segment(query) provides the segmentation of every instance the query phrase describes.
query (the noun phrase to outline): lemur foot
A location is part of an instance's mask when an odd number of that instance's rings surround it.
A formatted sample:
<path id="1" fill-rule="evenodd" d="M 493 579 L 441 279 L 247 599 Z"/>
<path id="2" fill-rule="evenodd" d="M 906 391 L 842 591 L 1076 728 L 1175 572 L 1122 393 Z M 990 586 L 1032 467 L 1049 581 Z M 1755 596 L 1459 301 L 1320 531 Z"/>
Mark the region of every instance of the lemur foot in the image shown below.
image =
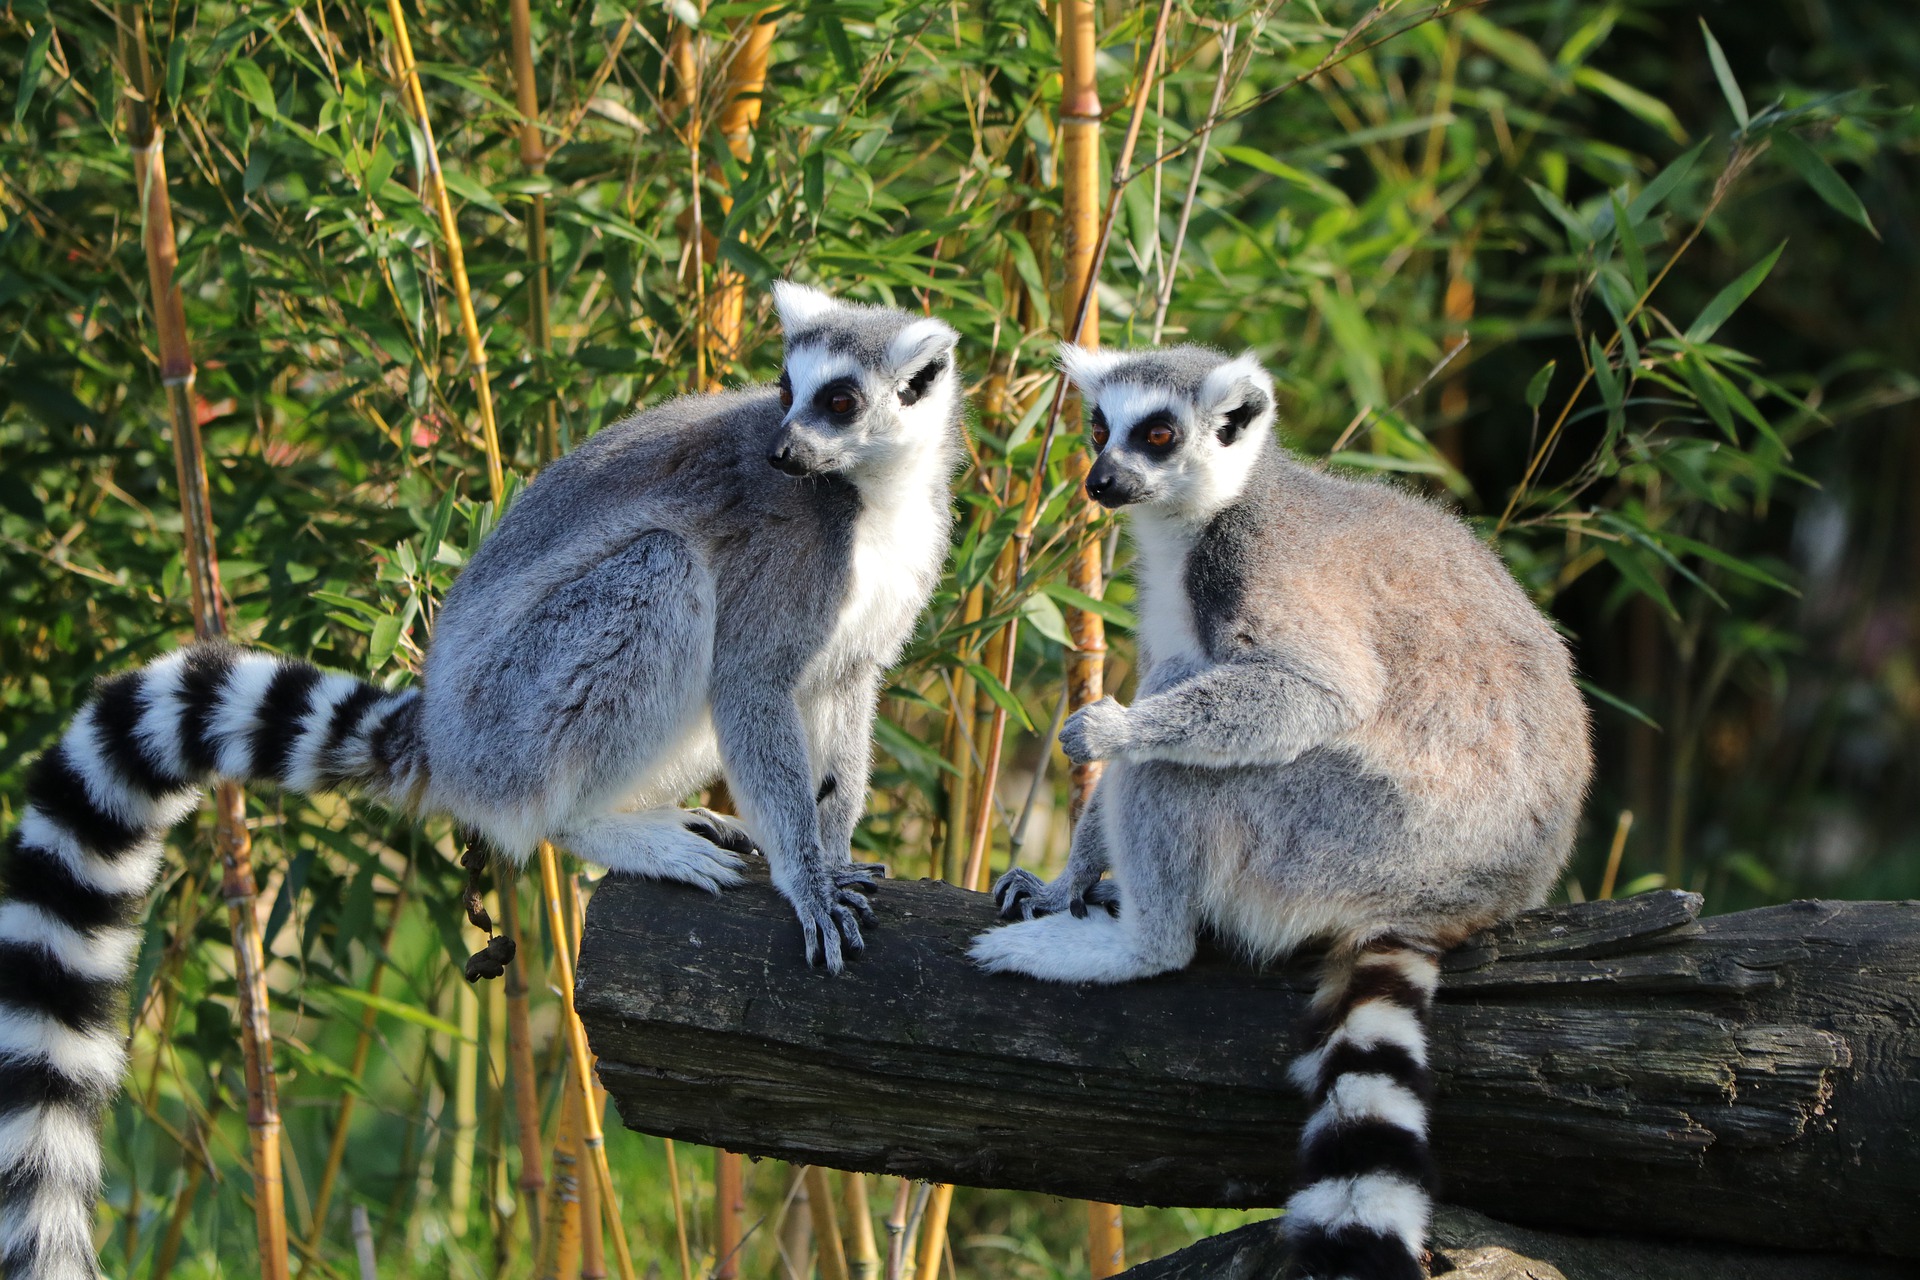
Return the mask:
<path id="1" fill-rule="evenodd" d="M 761 857 L 762 853 L 745 827 L 738 819 L 703 808 L 694 808 L 687 811 L 685 826 L 688 831 L 727 851 L 744 856 Z"/>
<path id="2" fill-rule="evenodd" d="M 868 900 L 862 893 L 850 888 L 836 888 L 822 895 L 819 904 L 796 907 L 802 928 L 808 965 L 823 964 L 831 975 L 843 972 L 845 957 L 856 957 L 864 953 L 865 945 L 860 926 L 861 919 L 871 924 L 877 919 Z"/>
<path id="3" fill-rule="evenodd" d="M 888 877 L 888 869 L 885 864 L 869 863 L 851 863 L 835 869 L 830 873 L 837 889 L 856 891 L 856 897 L 860 894 L 871 894 L 877 892 L 877 881 Z M 872 918 L 869 910 L 865 914 L 868 919 Z"/>
<path id="4" fill-rule="evenodd" d="M 1001 918 L 1008 920 L 1031 920 L 1065 911 L 1078 918 L 1086 918 L 1088 905 L 1103 907 L 1112 915 L 1119 915 L 1119 894 L 1116 886 L 1105 880 L 1096 881 L 1082 892 L 1075 893 L 1065 877 L 1046 883 L 1033 873 L 1021 868 L 1014 868 L 1003 874 L 993 887 L 993 894 Z"/>
<path id="5" fill-rule="evenodd" d="M 1015 973 L 1056 982 L 1109 984 L 1129 981 L 1180 967 L 1186 961 L 1161 957 L 1140 946 L 1126 925 L 1100 916 L 1078 918 L 1064 913 L 998 926 L 974 937 L 969 956 L 981 967 L 994 972 Z"/>
<path id="6" fill-rule="evenodd" d="M 742 856 L 701 830 L 719 816 L 696 811 L 659 809 L 606 815 L 580 822 L 556 834 L 554 840 L 583 858 L 615 872 L 687 884 L 715 893 L 742 883 Z M 713 831 L 726 836 L 728 828 L 724 821 Z"/>

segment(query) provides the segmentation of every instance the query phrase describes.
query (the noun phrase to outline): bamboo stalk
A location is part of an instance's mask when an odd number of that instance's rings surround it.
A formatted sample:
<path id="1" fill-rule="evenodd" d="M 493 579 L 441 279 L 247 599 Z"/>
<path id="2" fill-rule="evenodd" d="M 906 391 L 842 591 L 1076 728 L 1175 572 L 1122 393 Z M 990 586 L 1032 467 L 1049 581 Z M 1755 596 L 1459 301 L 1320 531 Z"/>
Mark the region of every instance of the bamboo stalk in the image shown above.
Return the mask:
<path id="1" fill-rule="evenodd" d="M 669 1177 L 670 1193 L 672 1197 L 677 1249 L 681 1280 L 694 1280 L 688 1238 L 686 1209 L 678 1165 L 675 1142 L 671 1138 L 663 1140 Z"/>
<path id="2" fill-rule="evenodd" d="M 885 1222 L 888 1238 L 888 1249 L 884 1275 L 886 1280 L 902 1280 L 907 1256 L 911 1242 L 908 1238 L 909 1210 L 913 1192 L 913 1182 L 905 1176 L 897 1179 L 895 1194 Z"/>
<path id="3" fill-rule="evenodd" d="M 553 1171 L 547 1183 L 543 1221 L 535 1273 L 538 1280 L 568 1280 L 577 1274 L 580 1263 L 580 1149 L 581 1105 L 578 1093 L 570 1087 L 562 1090 L 559 1126 L 553 1146 Z"/>
<path id="4" fill-rule="evenodd" d="M 516 962 L 506 966 L 505 990 L 517 1141 L 521 1158 L 519 1185 L 523 1205 L 532 1216 L 531 1237 L 538 1242 L 545 1223 L 544 1178 L 537 1074 L 532 1046 L 529 991 L 525 976 L 527 966 L 533 963 L 535 953 L 529 946 L 529 935 L 521 927 L 518 901 L 517 872 L 504 860 L 495 861 L 497 894 L 502 913 L 501 930 L 516 943 Z"/>
<path id="5" fill-rule="evenodd" d="M 743 1240 L 745 1203 L 743 1159 L 739 1154 L 715 1149 L 715 1264 L 712 1280 L 738 1280 L 740 1247 Z"/>
<path id="6" fill-rule="evenodd" d="M 760 116 L 770 52 L 776 29 L 776 23 L 757 16 L 746 25 L 744 35 L 736 34 L 737 46 L 728 66 L 723 91 L 719 128 L 724 142 L 736 160 L 745 165 L 752 155 L 752 132 Z M 716 255 L 713 288 L 706 294 L 706 332 L 711 348 L 707 374 L 711 380 L 738 362 L 742 350 L 745 280 L 731 265 L 717 258 L 718 241 L 702 249 Z M 722 212 L 731 211 L 731 194 L 721 200 Z"/>
<path id="7" fill-rule="evenodd" d="M 164 133 L 152 113 L 155 98 L 143 8 L 125 3 L 118 10 L 121 61 L 134 92 L 129 95 L 129 130 L 162 380 L 167 393 L 183 522 L 183 537 L 196 637 L 206 639 L 224 635 L 227 628 L 215 547 L 205 455 L 191 392 L 196 371 L 176 275 L 177 253 L 164 156 Z M 216 849 L 222 865 L 222 896 L 228 908 L 245 1067 L 259 1265 L 263 1280 L 287 1280 L 288 1246 L 280 1162 L 280 1129 L 263 946 L 257 912 L 244 798 L 237 784 L 222 782 L 215 791 Z"/>
<path id="8" fill-rule="evenodd" d="M 607 1216 L 617 1224 L 612 1234 L 615 1245 L 616 1262 L 621 1280 L 635 1280 L 634 1266 L 620 1222 L 618 1199 L 613 1186 L 599 1117 L 592 1103 L 594 1088 L 592 1061 L 583 1028 L 573 1004 L 574 977 L 557 869 L 557 857 L 551 844 L 542 841 L 538 850 L 539 866 L 546 898 L 560 988 L 565 995 L 562 1012 L 563 1028 L 570 1052 L 574 1084 L 582 1104 L 582 1146 Z"/>
<path id="9" fill-rule="evenodd" d="M 604 1280 L 607 1275 L 604 1250 L 605 1227 L 609 1225 L 617 1232 L 623 1230 L 617 1215 L 606 1212 L 595 1179 L 589 1178 L 581 1181 L 580 1210 L 582 1245 L 581 1280 Z M 567 919 L 570 953 L 577 964 L 584 921 L 585 907 L 579 876 L 569 876 L 564 900 L 570 908 Z M 596 1078 L 587 1101 L 597 1124 L 604 1125 L 606 1095 Z"/>
<path id="10" fill-rule="evenodd" d="M 504 494 L 504 478 L 485 348 L 472 299 L 461 239 L 438 157 L 437 147 L 400 0 L 387 0 L 399 62 L 397 72 L 403 80 L 407 98 L 423 137 L 430 202 L 436 207 L 441 224 L 448 262 L 474 377 L 479 404 L 490 491 L 497 506 Z"/>
<path id="11" fill-rule="evenodd" d="M 869 1202 L 866 1175 L 854 1172 L 842 1173 L 843 1206 L 851 1233 L 847 1264 L 849 1280 L 877 1280 L 880 1263 Z"/>
<path id="12" fill-rule="evenodd" d="M 546 156 L 539 129 L 540 112 L 533 57 L 529 0 L 509 0 L 512 56 L 517 107 L 521 117 L 518 131 L 520 159 L 530 176 L 543 176 Z M 551 326 L 546 197 L 543 191 L 530 193 L 527 225 L 528 257 L 533 271 L 528 290 L 528 328 L 536 365 L 545 374 L 545 362 L 551 347 Z M 559 454 L 558 397 L 547 396 L 540 451 L 543 458 L 551 459 Z"/>
<path id="13" fill-rule="evenodd" d="M 1096 1202 L 1087 1202 L 1090 1280 L 1103 1280 L 1118 1275 L 1126 1269 L 1123 1225 L 1120 1206 Z"/>
<path id="14" fill-rule="evenodd" d="M 928 1201 L 920 1228 L 919 1251 L 915 1280 L 938 1280 L 942 1257 L 948 1251 L 947 1228 L 954 1188 L 949 1184 L 941 1184 L 934 1187 Z"/>
<path id="15" fill-rule="evenodd" d="M 469 982 L 456 987 L 455 1002 L 460 1036 L 454 1048 L 454 1140 L 449 1189 L 449 1227 L 455 1239 L 464 1239 L 468 1229 L 477 1144 L 479 1044 L 479 1002 L 477 993 Z"/>
<path id="16" fill-rule="evenodd" d="M 827 1170 L 819 1166 L 807 1166 L 804 1175 L 818 1258 L 818 1280 L 849 1280 L 848 1260 Z"/>

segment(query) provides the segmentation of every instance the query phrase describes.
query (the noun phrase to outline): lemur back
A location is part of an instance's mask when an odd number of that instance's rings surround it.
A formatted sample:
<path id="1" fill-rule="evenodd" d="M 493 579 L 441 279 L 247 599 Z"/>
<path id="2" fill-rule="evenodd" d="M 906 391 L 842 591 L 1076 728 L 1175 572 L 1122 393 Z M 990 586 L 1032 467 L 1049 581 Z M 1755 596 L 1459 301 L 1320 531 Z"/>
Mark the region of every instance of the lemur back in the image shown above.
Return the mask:
<path id="1" fill-rule="evenodd" d="M 1287 1220 L 1299 1273 L 1314 1280 L 1399 1280 L 1422 1275 L 1428 1212 L 1427 1099 L 1430 1087 L 1425 1028 L 1442 950 L 1480 928 L 1543 901 L 1568 859 L 1591 766 L 1587 716 L 1564 643 L 1492 552 L 1452 515 L 1386 485 L 1345 479 L 1299 463 L 1272 443 L 1272 382 L 1252 358 L 1182 348 L 1110 355 L 1066 350 L 1063 363 L 1088 404 L 1095 459 L 1086 487 L 1104 505 L 1131 508 L 1144 665 L 1131 707 L 1107 699 L 1076 712 L 1060 735 L 1070 759 L 1108 762 L 1076 833 L 1067 871 L 1052 884 L 1012 871 L 994 887 L 1009 924 L 977 938 L 973 955 L 987 967 L 1061 981 L 1120 982 L 1185 966 L 1204 928 L 1265 962 L 1313 945 L 1329 948 L 1314 1019 L 1293 1075 L 1313 1103 Z"/>
<path id="2" fill-rule="evenodd" d="M 401 812 L 446 815 L 515 861 L 546 838 L 611 869 L 718 890 L 738 882 L 741 854 L 760 849 L 797 914 L 805 956 L 835 971 L 860 947 L 877 869 L 851 861 L 851 835 L 865 800 L 880 674 L 899 655 L 940 572 L 950 524 L 948 481 L 964 454 L 954 332 L 936 319 L 842 303 L 790 284 L 775 289 L 787 350 L 781 384 L 674 401 L 604 430 L 535 480 L 460 576 L 437 617 L 423 688 L 387 690 L 295 660 L 221 645 L 197 645 L 105 682 L 29 774 L 23 817 L 6 841 L 0 939 L 0 1268 L 9 1280 L 93 1280 L 93 1210 L 102 1175 L 98 1125 L 124 1074 L 125 991 L 140 940 L 139 915 L 162 866 L 164 835 L 215 778 L 273 785 L 301 793 L 354 788 Z M 724 776 L 742 812 L 739 819 L 679 807 L 682 797 Z"/>

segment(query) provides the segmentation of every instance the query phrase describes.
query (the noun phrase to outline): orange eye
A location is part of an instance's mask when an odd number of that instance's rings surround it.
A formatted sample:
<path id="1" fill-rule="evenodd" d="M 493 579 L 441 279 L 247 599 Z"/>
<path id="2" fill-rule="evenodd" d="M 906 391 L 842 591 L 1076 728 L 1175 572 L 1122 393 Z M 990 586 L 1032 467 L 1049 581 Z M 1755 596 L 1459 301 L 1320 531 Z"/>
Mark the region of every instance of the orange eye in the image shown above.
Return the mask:
<path id="1" fill-rule="evenodd" d="M 832 396 L 828 402 L 828 409 L 834 414 L 843 416 L 852 413 L 856 404 L 855 398 L 850 394 L 845 392 L 841 392 Z"/>
<path id="2" fill-rule="evenodd" d="M 1174 432 L 1170 427 L 1163 425 L 1155 425 L 1148 430 L 1145 436 L 1145 442 L 1152 448 L 1165 448 L 1171 445 L 1174 439 Z"/>
<path id="3" fill-rule="evenodd" d="M 1096 408 L 1092 415 L 1090 425 L 1090 437 L 1096 451 L 1104 450 L 1110 437 L 1110 431 L 1104 413 Z"/>
<path id="4" fill-rule="evenodd" d="M 779 385 L 779 403 L 783 409 L 791 409 L 794 399 L 791 385 L 784 376 Z"/>

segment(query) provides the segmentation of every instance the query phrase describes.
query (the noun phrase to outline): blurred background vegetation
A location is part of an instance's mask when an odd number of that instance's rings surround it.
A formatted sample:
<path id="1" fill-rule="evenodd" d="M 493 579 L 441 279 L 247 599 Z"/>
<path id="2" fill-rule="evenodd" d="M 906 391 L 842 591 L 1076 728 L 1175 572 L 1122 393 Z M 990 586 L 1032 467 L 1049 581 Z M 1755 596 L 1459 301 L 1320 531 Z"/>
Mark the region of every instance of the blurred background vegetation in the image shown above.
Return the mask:
<path id="1" fill-rule="evenodd" d="M 1570 636 L 1596 705 L 1601 771 L 1566 894 L 1682 884 L 1722 911 L 1803 895 L 1920 896 L 1920 307 L 1916 204 L 1920 30 L 1904 1 L 1321 3 L 1178 4 L 1160 77 L 1138 82 L 1156 6 L 1097 5 L 1108 165 L 1140 92 L 1149 110 L 1098 288 L 1106 344 L 1188 339 L 1258 351 L 1280 379 L 1288 445 L 1435 494 L 1476 522 Z M 780 353 L 763 286 L 781 274 L 944 316 L 962 330 L 975 392 L 975 462 L 956 485 L 963 520 L 947 580 L 886 703 L 866 846 L 904 875 L 960 874 L 970 814 L 986 806 L 993 867 L 1065 856 L 1069 785 L 1046 733 L 1062 700 L 1069 613 L 1084 608 L 1109 624 L 1109 689 L 1129 693 L 1127 548 L 1076 499 L 1073 448 L 1052 450 L 1026 578 L 995 580 L 1047 425 L 1051 346 L 1070 325 L 1060 249 L 1059 50 L 1051 5 L 995 0 L 932 7 L 889 0 L 532 6 L 542 167 L 521 151 L 506 6 L 433 0 L 407 16 L 483 333 L 511 472 L 669 394 L 773 375 Z M 235 629 L 245 640 L 395 682 L 417 670 L 437 598 L 491 522 L 474 386 L 436 212 L 422 196 L 429 154 L 398 86 L 388 10 L 311 0 L 142 7 L 12 0 L 0 16 L 0 818 L 10 825 L 21 772 L 101 674 L 167 650 L 190 633 L 178 505 L 126 126 L 129 51 L 145 48 L 165 143 L 220 552 Z M 308 1275 L 354 1275 L 348 1206 L 367 1208 L 383 1275 L 528 1275 L 497 988 L 468 989 L 452 836 L 343 804 L 251 797 L 283 1107 L 290 1225 Z M 232 964 L 203 834 L 184 829 L 154 909 L 137 985 L 134 1083 L 111 1117 L 104 1265 L 112 1275 L 255 1275 Z M 1087 1275 L 1082 1216 L 1035 1197 L 961 1191 L 950 1227 L 960 1276 Z M 617 1131 L 608 1140 L 640 1266 L 681 1269 L 662 1143 Z M 781 1239 L 805 1259 L 784 1168 L 752 1167 L 742 1275 L 779 1275 Z M 1145 1258 L 1238 1220 L 1231 1214 L 1128 1210 L 1129 1254 Z M 682 1148 L 680 1209 L 696 1274 L 713 1265 L 711 1162 Z M 556 1001 L 530 952 L 544 1113 L 557 1097 Z M 533 198 L 545 202 L 552 350 L 534 343 Z M 1115 574 L 1101 602 L 1073 588 L 1068 563 L 1094 546 Z M 1007 716 L 1007 759 L 992 789 L 979 776 L 994 709 Z M 343 1097 L 355 1098 L 336 1194 L 320 1191 Z M 987 640 L 1011 616 L 1023 621 L 1005 686 Z M 738 78 L 756 43 L 768 54 L 757 122 Z M 744 289 L 737 347 L 724 307 Z"/>

